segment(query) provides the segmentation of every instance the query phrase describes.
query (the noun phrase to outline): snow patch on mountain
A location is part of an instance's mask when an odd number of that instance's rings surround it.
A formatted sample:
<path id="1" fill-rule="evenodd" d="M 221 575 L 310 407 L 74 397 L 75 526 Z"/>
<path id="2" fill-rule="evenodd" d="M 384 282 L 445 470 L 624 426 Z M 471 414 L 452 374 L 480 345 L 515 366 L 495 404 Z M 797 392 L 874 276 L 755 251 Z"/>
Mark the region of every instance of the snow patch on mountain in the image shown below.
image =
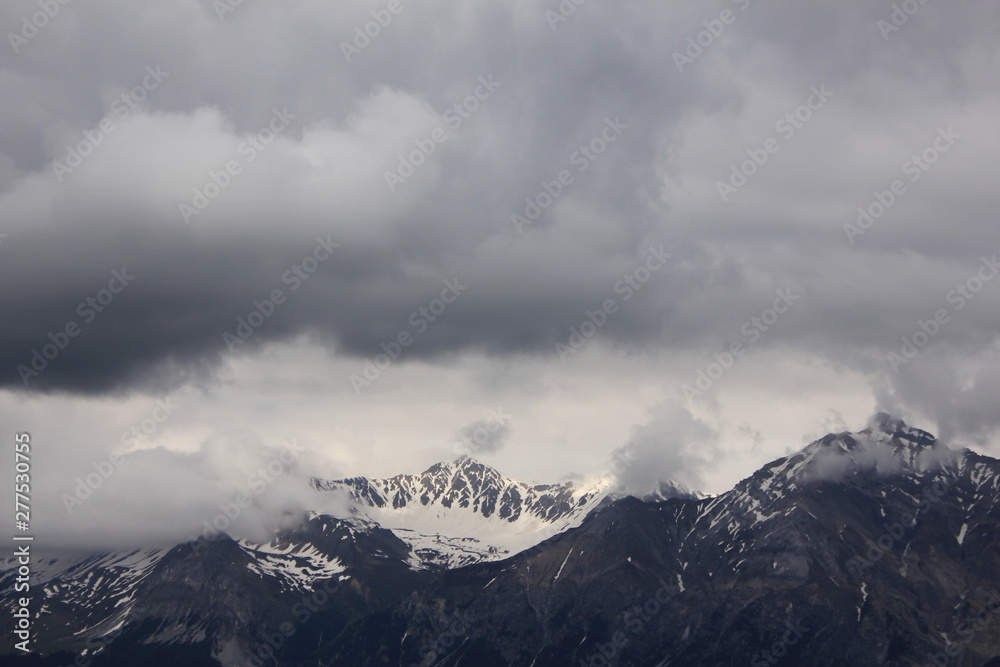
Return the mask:
<path id="1" fill-rule="evenodd" d="M 248 569 L 263 577 L 272 577 L 279 580 L 285 590 L 313 591 L 316 584 L 330 579 L 344 572 L 346 568 L 337 558 L 329 556 L 310 543 L 278 545 L 273 542 L 265 544 L 256 544 L 241 540 L 238 543 L 241 549 L 253 559 L 247 565 Z"/>
<path id="2" fill-rule="evenodd" d="M 385 479 L 352 478 L 339 480 L 313 480 L 314 487 L 323 492 L 345 494 L 352 499 L 351 517 L 339 517 L 370 522 L 390 530 L 410 545 L 419 567 L 454 567 L 484 560 L 498 560 L 528 548 L 554 535 L 576 526 L 613 491 L 608 479 L 597 479 L 578 487 L 569 482 L 556 485 L 529 485 L 506 477 L 491 467 L 464 456 L 455 461 L 435 464 L 419 475 L 399 475 Z"/>
<path id="3" fill-rule="evenodd" d="M 904 474 L 921 475 L 939 470 L 945 466 L 956 462 L 960 455 L 935 439 L 930 433 L 906 425 L 902 420 L 879 412 L 870 421 L 867 427 L 859 432 L 830 434 L 812 443 L 796 454 L 780 461 L 775 472 L 778 478 L 792 482 L 839 481 L 856 474 L 871 474 L 882 477 Z"/>

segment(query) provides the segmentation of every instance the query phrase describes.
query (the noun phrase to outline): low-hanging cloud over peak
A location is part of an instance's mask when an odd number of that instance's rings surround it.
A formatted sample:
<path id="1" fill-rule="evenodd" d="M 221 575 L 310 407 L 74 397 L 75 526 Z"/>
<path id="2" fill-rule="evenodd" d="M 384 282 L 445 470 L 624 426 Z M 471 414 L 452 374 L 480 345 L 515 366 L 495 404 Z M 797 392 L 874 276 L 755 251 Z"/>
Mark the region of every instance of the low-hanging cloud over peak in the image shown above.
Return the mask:
<path id="1" fill-rule="evenodd" d="M 995 439 L 1000 234 L 995 225 L 994 163 L 1000 144 L 996 123 L 995 6 L 923 6 L 901 27 L 885 29 L 892 8 L 821 1 L 791 8 L 747 0 L 643 6 L 587 3 L 553 21 L 558 3 L 534 1 L 457 7 L 444 3 L 410 4 L 367 41 L 356 37 L 373 18 L 367 5 L 243 4 L 220 17 L 206 2 L 164 10 L 148 2 L 61 6 L 58 16 L 4 53 L 0 120 L 0 386 L 28 401 L 67 393 L 86 401 L 222 386 L 234 366 L 266 362 L 284 346 L 314 347 L 354 370 L 336 378 L 346 395 L 370 396 L 390 366 L 447 370 L 472 358 L 485 365 L 557 368 L 598 381 L 625 371 L 632 358 L 653 359 L 672 373 L 663 395 L 690 385 L 706 411 L 731 405 L 719 387 L 773 357 L 799 360 L 863 380 L 881 408 L 927 415 L 945 437 L 985 447 Z M 13 2 L 0 12 L 15 32 L 37 7 Z M 282 371 L 308 385 L 315 364 Z M 521 429 L 497 442 L 498 455 L 515 448 Z M 664 397 L 643 395 L 646 407 Z"/>

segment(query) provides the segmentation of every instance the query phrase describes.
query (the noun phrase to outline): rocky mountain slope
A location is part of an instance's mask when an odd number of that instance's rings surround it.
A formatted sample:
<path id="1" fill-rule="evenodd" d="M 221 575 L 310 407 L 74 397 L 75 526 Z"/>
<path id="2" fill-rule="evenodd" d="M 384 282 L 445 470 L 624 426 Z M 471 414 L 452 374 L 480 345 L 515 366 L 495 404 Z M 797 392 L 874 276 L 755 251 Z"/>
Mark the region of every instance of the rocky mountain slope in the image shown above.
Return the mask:
<path id="1" fill-rule="evenodd" d="M 508 557 L 581 523 L 586 515 L 601 504 L 621 496 L 612 479 L 602 477 L 580 485 L 567 482 L 562 484 L 530 485 L 509 478 L 487 465 L 463 455 L 454 462 L 437 464 L 418 475 L 399 475 L 386 479 L 351 478 L 340 480 L 314 480 L 313 485 L 318 491 L 341 494 L 349 499 L 351 516 L 387 528 L 412 547 L 413 565 L 419 568 L 446 569 Z M 697 497 L 681 485 L 670 481 L 662 483 L 655 497 Z"/>
<path id="2" fill-rule="evenodd" d="M 46 561 L 35 566 L 42 596 L 35 621 L 44 658 L 12 664 L 69 665 L 82 650 L 93 665 L 514 665 L 957 665 L 1000 666 L 1000 460 L 949 448 L 929 434 L 882 414 L 861 432 L 830 434 L 788 457 L 769 463 L 726 493 L 707 499 L 670 485 L 647 499 L 619 498 L 609 484 L 527 486 L 470 459 L 436 465 L 419 475 L 314 482 L 318 493 L 340 493 L 350 500 L 350 516 L 313 515 L 304 525 L 262 545 L 221 538 L 161 550 Z M 13 571 L 8 563 L 0 573 L 0 602 L 9 607 Z"/>
<path id="3" fill-rule="evenodd" d="M 451 571 L 395 607 L 363 620 L 320 654 L 325 664 L 570 665 L 975 665 L 1000 664 L 1000 479 L 1000 462 L 968 451 L 952 451 L 926 433 L 881 414 L 867 430 L 826 436 L 794 455 L 770 463 L 730 491 L 714 498 L 646 503 L 626 498 L 589 517 L 583 524 L 514 559 Z M 472 619 L 457 629 L 455 619 Z"/>

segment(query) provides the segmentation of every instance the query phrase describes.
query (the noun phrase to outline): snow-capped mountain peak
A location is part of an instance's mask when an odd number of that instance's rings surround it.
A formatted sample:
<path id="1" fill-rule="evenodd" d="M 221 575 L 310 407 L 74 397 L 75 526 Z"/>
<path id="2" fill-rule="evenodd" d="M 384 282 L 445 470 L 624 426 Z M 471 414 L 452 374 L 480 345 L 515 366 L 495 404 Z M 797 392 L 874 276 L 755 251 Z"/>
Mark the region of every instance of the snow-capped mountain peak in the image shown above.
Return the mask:
<path id="1" fill-rule="evenodd" d="M 359 477 L 335 480 L 312 480 L 317 491 L 344 494 L 351 502 L 350 518 L 372 522 L 392 530 L 411 546 L 423 566 L 454 566 L 471 562 L 503 558 L 576 525 L 610 493 L 611 482 L 602 479 L 579 487 L 571 482 L 545 485 L 530 485 L 509 478 L 490 466 L 466 455 L 453 461 L 436 463 L 417 475 L 402 474 L 383 479 Z"/>
<path id="2" fill-rule="evenodd" d="M 839 480 L 849 475 L 864 474 L 885 477 L 902 474 L 919 476 L 953 461 L 958 454 L 929 433 L 909 426 L 902 420 L 885 413 L 878 413 L 870 421 L 866 428 L 857 432 L 831 433 L 808 445 L 797 453 L 766 466 L 763 470 L 773 470 L 777 478 L 793 484 L 821 480 Z"/>
<path id="3" fill-rule="evenodd" d="M 378 509 L 407 510 L 418 506 L 468 510 L 487 519 L 496 518 L 512 522 L 527 516 L 550 522 L 575 513 L 592 498 L 606 489 L 608 482 L 602 481 L 588 488 L 577 488 L 572 482 L 550 485 L 530 485 L 508 478 L 492 467 L 467 456 L 462 456 L 454 461 L 436 463 L 417 475 L 402 474 L 384 479 L 372 479 L 359 477 L 336 480 L 312 480 L 316 490 L 345 492 L 360 505 Z"/>
<path id="4" fill-rule="evenodd" d="M 881 441 L 886 442 L 890 441 L 896 444 L 919 450 L 930 448 L 943 447 L 933 435 L 925 431 L 907 425 L 903 420 L 883 412 L 879 412 L 871 418 L 866 428 L 859 433 L 869 434 Z"/>
<path id="5" fill-rule="evenodd" d="M 661 481 L 654 490 L 638 497 L 645 502 L 660 502 L 675 498 L 690 499 L 701 499 L 709 497 L 708 495 L 696 490 L 692 490 L 684 484 L 671 479 L 672 480 Z M 616 499 L 632 495 L 619 488 L 614 491 L 610 496 Z"/>
<path id="6" fill-rule="evenodd" d="M 998 562 L 997 527 L 1000 514 L 1000 461 L 968 450 L 956 451 L 889 415 L 878 415 L 863 430 L 827 435 L 789 456 L 771 462 L 730 490 L 711 498 L 693 497 L 675 483 L 663 483 L 647 499 L 624 498 L 611 480 L 543 485 L 523 484 L 470 457 L 438 463 L 417 474 L 378 479 L 315 480 L 318 507 L 340 506 L 345 518 L 317 511 L 302 525 L 260 543 L 220 536 L 167 549 L 35 559 L 33 577 L 39 602 L 33 621 L 47 645 L 84 654 L 104 664 L 138 664 L 137 650 L 170 654 L 165 663 L 245 665 L 276 635 L 295 650 L 328 664 L 366 664 L 369 645 L 400 647 L 391 660 L 410 665 L 426 644 L 419 637 L 441 637 L 461 609 L 477 618 L 445 660 L 455 664 L 480 664 L 479 653 L 462 654 L 470 645 L 498 646 L 511 656 L 509 664 L 527 664 L 545 651 L 585 659 L 596 652 L 634 605 L 658 589 L 672 601 L 660 609 L 659 621 L 629 643 L 641 650 L 629 664 L 674 664 L 732 664 L 746 657 L 748 633 L 720 645 L 718 638 L 738 626 L 761 638 L 768 651 L 790 616 L 810 627 L 849 628 L 850 632 L 907 633 L 898 650 L 920 657 L 949 643 L 925 632 L 927 627 L 948 627 L 989 608 Z M 795 664 L 813 664 L 851 642 L 849 634 L 827 638 L 822 632 L 795 646 L 824 645 Z M 18 561 L 0 560 L 0 606 L 13 610 Z M 978 650 L 975 665 L 998 655 L 995 641 Z M 851 657 L 851 664 L 876 665 L 868 648 Z M 685 627 L 691 617 L 709 619 L 710 628 Z M 350 503 L 324 503 L 327 494 L 342 494 Z M 292 636 L 284 629 L 293 617 L 298 623 Z M 540 632 L 523 634 L 526 619 Z M 469 565 L 455 576 L 441 572 Z M 592 628 L 606 633 L 588 640 Z"/>

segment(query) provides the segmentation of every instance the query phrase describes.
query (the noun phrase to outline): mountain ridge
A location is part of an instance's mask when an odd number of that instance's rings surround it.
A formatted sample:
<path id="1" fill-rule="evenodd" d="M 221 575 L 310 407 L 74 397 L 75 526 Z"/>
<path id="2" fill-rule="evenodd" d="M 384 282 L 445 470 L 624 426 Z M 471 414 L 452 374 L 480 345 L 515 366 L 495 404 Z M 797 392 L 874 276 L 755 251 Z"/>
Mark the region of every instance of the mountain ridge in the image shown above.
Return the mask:
<path id="1" fill-rule="evenodd" d="M 614 481 L 607 477 L 593 479 L 581 484 L 566 482 L 559 484 L 529 484 L 507 477 L 494 468 L 464 454 L 453 461 L 435 463 L 419 474 L 401 474 L 381 479 L 356 477 L 334 480 L 312 479 L 312 486 L 319 491 L 346 495 L 352 502 L 349 516 L 393 529 L 420 554 L 426 567 L 465 565 L 473 561 L 467 554 L 472 548 L 484 559 L 499 559 L 535 545 L 552 535 L 576 526 L 594 509 L 621 495 Z M 656 498 L 677 497 L 697 497 L 694 493 L 671 481 L 663 481 L 655 494 Z M 462 539 L 458 555 L 447 543 Z"/>
<path id="2" fill-rule="evenodd" d="M 261 545 L 220 537 L 151 553 L 109 554 L 65 566 L 49 561 L 35 586 L 45 597 L 36 622 L 49 665 L 62 665 L 90 645 L 94 664 L 188 664 L 377 665 L 387 664 L 520 665 L 746 664 L 909 665 L 960 649 L 959 665 L 978 667 L 1000 658 L 1000 594 L 990 597 L 1000 586 L 1000 461 L 964 449 L 956 450 L 888 415 L 877 415 L 864 430 L 826 435 L 792 454 L 770 462 L 718 496 L 616 497 L 609 482 L 597 494 L 570 484 L 528 486 L 470 458 L 434 464 L 421 473 L 375 480 L 359 477 L 317 483 L 316 492 L 356 493 L 356 514 L 342 518 L 312 512 L 304 524 Z M 516 526 L 527 519 L 552 531 L 530 532 L 529 547 L 512 554 L 474 537 L 416 531 L 458 518 Z M 391 529 L 364 513 L 376 511 L 406 517 L 409 511 L 433 523 Z M 0 599 L 9 604 L 12 569 L 0 568 Z M 798 631 L 794 645 L 780 642 L 791 626 Z"/>
<path id="3" fill-rule="evenodd" d="M 357 623 L 351 635 L 367 646 L 386 647 L 371 657 L 347 636 L 323 654 L 335 663 L 377 664 L 418 659 L 423 648 L 409 637 L 432 637 L 445 630 L 442 621 L 458 613 L 482 619 L 437 658 L 448 665 L 715 665 L 719 664 L 902 665 L 923 664 L 961 654 L 956 664 L 978 667 L 1000 659 L 1000 547 L 1000 461 L 965 450 L 954 450 L 898 420 L 877 420 L 874 425 L 855 433 L 830 434 L 793 454 L 768 463 L 723 494 L 700 500 L 671 499 L 650 503 L 625 498 L 588 517 L 583 524 L 513 558 L 450 571 L 397 607 Z M 819 476 L 802 475 L 814 455 L 826 452 L 847 464 Z M 937 451 L 929 466 L 913 454 Z M 794 643 L 782 642 L 792 626 L 800 631 Z"/>

